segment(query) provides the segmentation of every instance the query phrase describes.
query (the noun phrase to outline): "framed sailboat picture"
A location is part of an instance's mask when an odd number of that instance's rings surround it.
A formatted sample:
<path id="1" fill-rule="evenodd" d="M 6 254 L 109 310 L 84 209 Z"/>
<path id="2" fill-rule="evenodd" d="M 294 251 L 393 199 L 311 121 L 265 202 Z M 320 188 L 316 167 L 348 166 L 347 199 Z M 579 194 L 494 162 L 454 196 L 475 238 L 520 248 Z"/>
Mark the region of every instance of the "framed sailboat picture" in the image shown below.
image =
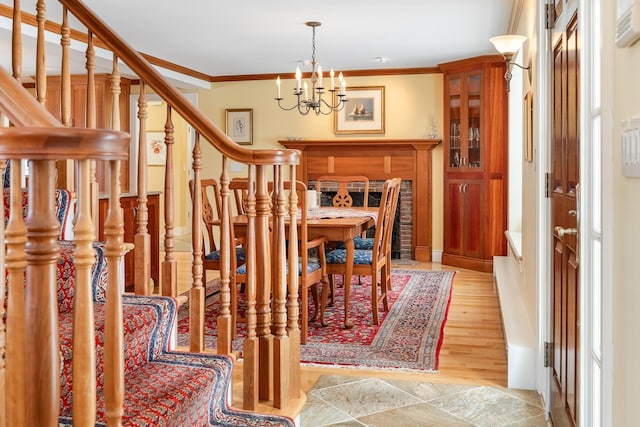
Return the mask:
<path id="1" fill-rule="evenodd" d="M 385 130 L 385 86 L 373 86 L 371 87 L 357 87 L 347 88 L 345 97 L 348 101 L 343 109 L 334 114 L 334 130 L 335 134 L 384 134 Z"/>

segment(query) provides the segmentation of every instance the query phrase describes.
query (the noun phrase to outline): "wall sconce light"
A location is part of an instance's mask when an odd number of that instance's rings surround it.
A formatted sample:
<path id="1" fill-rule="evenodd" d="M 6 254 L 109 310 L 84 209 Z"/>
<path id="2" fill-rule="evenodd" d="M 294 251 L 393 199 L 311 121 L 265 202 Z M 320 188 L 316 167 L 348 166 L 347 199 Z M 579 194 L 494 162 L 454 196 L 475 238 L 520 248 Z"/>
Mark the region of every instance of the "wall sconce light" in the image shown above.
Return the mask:
<path id="1" fill-rule="evenodd" d="M 512 61 L 512 60 L 520 49 L 527 38 L 526 36 L 518 35 L 503 35 L 490 38 L 489 40 L 502 55 L 507 63 L 507 70 L 505 73 L 504 77 L 507 82 L 507 91 L 510 91 L 510 82 L 512 75 L 511 71 L 514 65 L 524 70 L 530 70 L 530 67 L 524 67 Z"/>

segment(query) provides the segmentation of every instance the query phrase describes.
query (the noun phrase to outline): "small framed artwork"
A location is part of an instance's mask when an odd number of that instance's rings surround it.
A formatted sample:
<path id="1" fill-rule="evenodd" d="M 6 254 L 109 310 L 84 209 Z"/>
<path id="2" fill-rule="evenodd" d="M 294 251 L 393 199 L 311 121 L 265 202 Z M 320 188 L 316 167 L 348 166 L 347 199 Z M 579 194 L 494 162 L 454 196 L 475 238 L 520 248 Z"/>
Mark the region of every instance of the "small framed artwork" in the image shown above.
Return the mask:
<path id="1" fill-rule="evenodd" d="M 225 132 L 232 140 L 241 145 L 253 145 L 253 130 L 252 119 L 253 109 L 226 109 L 226 127 Z"/>
<path id="2" fill-rule="evenodd" d="M 165 165 L 166 161 L 166 153 L 165 136 L 165 132 L 161 131 L 150 131 L 146 133 L 146 141 L 147 163 L 149 165 Z"/>
<path id="3" fill-rule="evenodd" d="M 533 96 L 532 91 L 528 91 L 525 95 L 524 99 L 523 112 L 523 128 L 524 136 L 523 134 L 524 145 L 523 149 L 524 153 L 524 160 L 531 162 L 533 161 Z"/>
<path id="4" fill-rule="evenodd" d="M 346 89 L 346 97 L 347 101 L 345 106 L 341 111 L 334 113 L 334 134 L 385 134 L 385 86 L 373 86 L 371 87 L 354 87 Z"/>

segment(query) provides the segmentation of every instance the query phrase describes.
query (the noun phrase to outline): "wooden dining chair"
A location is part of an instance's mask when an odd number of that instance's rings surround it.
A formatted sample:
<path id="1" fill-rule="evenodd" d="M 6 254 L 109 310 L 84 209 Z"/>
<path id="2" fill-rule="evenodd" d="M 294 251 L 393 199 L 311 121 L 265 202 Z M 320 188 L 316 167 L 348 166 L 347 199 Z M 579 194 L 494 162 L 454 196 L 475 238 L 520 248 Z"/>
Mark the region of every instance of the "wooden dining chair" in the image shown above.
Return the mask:
<path id="1" fill-rule="evenodd" d="M 361 175 L 324 175 L 316 178 L 316 190 L 321 194 L 324 192 L 328 192 L 328 188 L 334 189 L 335 185 L 330 187 L 328 183 L 333 183 L 337 184 L 337 190 L 332 199 L 332 207 L 353 207 L 353 197 L 349 191 L 349 188 L 362 187 L 363 198 L 363 202 L 360 207 L 368 208 L 369 179 L 365 176 Z"/>
<path id="2" fill-rule="evenodd" d="M 371 276 L 371 296 L 373 319 L 373 324 L 379 324 L 378 307 L 381 299 L 385 310 L 388 311 L 388 292 L 391 287 L 391 260 L 387 248 L 390 244 L 391 237 L 401 182 L 401 178 L 394 178 L 385 181 L 376 223 L 376 227 L 373 246 L 370 250 L 364 249 L 354 249 L 353 274 L 361 276 Z M 344 276 L 346 269 L 346 249 L 337 248 L 326 254 L 327 272 L 330 281 L 334 280 L 332 276 L 336 274 Z M 323 288 L 321 307 L 321 322 L 325 323 L 323 317 L 328 297 L 328 288 Z M 344 287 L 346 293 L 350 292 L 350 284 L 345 282 Z"/>
<path id="3" fill-rule="evenodd" d="M 229 191 L 233 194 L 235 203 L 236 211 L 238 215 L 246 214 L 246 200 L 248 192 L 248 178 L 240 177 L 236 177 L 231 180 L 229 184 Z"/>
<path id="4" fill-rule="evenodd" d="M 221 267 L 220 258 L 220 250 L 215 240 L 216 230 L 220 228 L 222 215 L 222 203 L 219 186 L 215 179 L 201 179 L 202 207 L 202 219 L 206 232 L 205 247 L 203 251 L 203 270 L 220 271 Z M 246 258 L 243 246 L 244 242 L 244 236 L 236 236 L 232 227 L 230 227 L 230 238 L 233 243 L 231 247 L 230 268 L 230 306 L 232 326 L 232 335 L 235 339 L 237 322 L 245 320 L 238 317 L 238 284 L 246 283 L 246 275 L 241 268 L 245 264 Z M 190 179 L 189 188 L 192 201 L 193 200 L 194 188 L 194 182 Z"/>
<path id="5" fill-rule="evenodd" d="M 363 237 L 356 237 L 353 239 L 354 247 L 355 249 L 372 250 L 374 243 L 374 237 Z M 392 237 L 388 240 L 386 249 L 388 259 L 391 259 Z M 399 197 L 399 195 L 395 199 L 396 207 L 394 210 L 394 216 L 397 209 L 397 205 Z M 390 277 L 386 280 L 390 284 L 391 282 Z M 398 187 L 398 194 L 400 193 L 400 189 Z M 390 268 L 388 271 L 390 275 Z M 393 236 L 393 234 L 390 235 Z"/>
<path id="6" fill-rule="evenodd" d="M 330 175 L 321 175 L 316 180 L 316 190 L 321 196 L 323 192 L 331 192 L 337 187 L 336 193 L 331 200 L 331 206 L 336 207 L 343 207 L 347 208 L 356 207 L 368 208 L 369 188 L 369 180 L 367 176 L 361 175 Z M 349 189 L 355 190 L 359 188 L 362 189 L 363 202 L 354 206 L 354 201 L 351 193 L 355 193 L 356 191 L 349 192 Z M 330 242 L 330 246 L 334 248 L 344 248 L 343 242 Z M 332 305 L 335 292 L 333 282 L 331 282 L 331 301 Z M 366 238 L 367 233 L 365 230 L 361 237 Z M 361 280 L 359 276 L 359 284 Z"/>

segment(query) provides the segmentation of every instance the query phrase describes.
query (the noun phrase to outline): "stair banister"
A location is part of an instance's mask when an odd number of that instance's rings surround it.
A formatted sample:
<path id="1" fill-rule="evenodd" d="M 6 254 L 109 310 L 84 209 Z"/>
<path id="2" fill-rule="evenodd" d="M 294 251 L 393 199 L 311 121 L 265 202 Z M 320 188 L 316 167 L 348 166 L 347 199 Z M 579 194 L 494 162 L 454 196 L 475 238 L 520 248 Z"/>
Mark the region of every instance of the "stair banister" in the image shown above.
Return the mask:
<path id="1" fill-rule="evenodd" d="M 20 83 L 7 72 L 4 68 L 0 67 L 0 109 L 13 125 L 31 127 L 60 127 L 61 125 L 56 118 L 43 108 L 24 88 Z"/>
<path id="2" fill-rule="evenodd" d="M 146 61 L 142 55 L 121 38 L 105 23 L 99 18 L 82 2 L 78 0 L 59 0 L 73 15 L 107 46 L 134 72 L 173 108 L 178 113 L 193 126 L 198 133 L 213 145 L 216 149 L 229 158 L 242 163 L 271 165 L 275 163 L 284 165 L 299 164 L 300 156 L 298 150 L 253 150 L 247 149 L 237 144 L 223 132 L 203 113 L 191 104 L 185 96 L 168 82 L 157 70 Z"/>
<path id="3" fill-rule="evenodd" d="M 210 119 L 194 106 L 136 51 L 117 35 L 88 8 L 80 0 L 59 0 L 63 6 L 87 27 L 88 35 L 87 66 L 89 74 L 88 86 L 92 85 L 92 46 L 93 39 L 112 50 L 117 57 L 139 76 L 141 84 L 151 88 L 195 129 L 198 140 L 204 138 L 223 155 L 223 181 L 228 181 L 228 161 L 232 160 L 247 164 L 250 171 L 255 170 L 253 178 L 255 216 L 249 220 L 254 222 L 253 246 L 249 250 L 249 259 L 256 254 L 261 254 L 257 263 L 255 259 L 248 265 L 248 280 L 254 284 L 253 291 L 248 293 L 250 306 L 254 305 L 255 314 L 248 314 L 249 328 L 257 330 L 245 344 L 247 353 L 252 352 L 261 367 L 255 370 L 252 363 L 245 366 L 245 388 L 254 390 L 252 384 L 258 383 L 258 393 L 262 399 L 274 399 L 274 406 L 286 406 L 289 399 L 299 397 L 299 387 L 288 383 L 289 371 L 296 377 L 295 370 L 299 368 L 298 350 L 299 334 L 297 330 L 297 308 L 285 306 L 286 280 L 282 272 L 285 258 L 283 240 L 277 240 L 278 246 L 270 246 L 270 218 L 272 214 L 267 189 L 267 169 L 275 166 L 278 171 L 279 181 L 283 180 L 282 166 L 294 166 L 299 163 L 300 153 L 296 150 L 251 150 L 240 146 L 227 137 Z M 204 349 L 203 327 L 204 289 L 201 263 L 196 259 L 193 264 L 193 287 L 191 291 L 191 351 L 200 351 Z M 33 109 L 21 116 L 20 105 L 13 116 L 32 121 L 42 120 L 41 126 L 61 126 L 41 107 L 35 119 L 31 118 Z M 202 253 L 200 237 L 201 229 L 193 225 L 193 253 L 195 258 Z M 245 390 L 245 407 L 256 404 L 256 392 Z M 222 277 L 222 291 L 227 305 L 228 277 L 227 267 Z M 166 248 L 171 252 L 171 221 L 167 218 Z M 277 293 L 276 313 L 271 312 L 269 304 L 272 289 Z M 43 23 L 44 1 L 40 0 L 38 10 L 38 24 Z M 284 211 L 281 207 L 274 217 L 274 222 L 281 224 Z M 279 369 L 271 371 L 274 359 L 274 350 L 278 352 Z M 168 128 L 165 133 L 165 142 L 168 148 L 172 133 Z M 36 87 L 36 93 L 42 94 L 46 83 L 39 83 Z M 223 353 L 230 353 L 230 346 L 222 341 Z M 65 34 L 68 30 L 63 23 L 61 30 L 64 48 Z M 278 239 L 284 239 L 284 228 L 280 225 Z M 166 181 L 165 193 L 172 192 L 171 183 Z M 138 294 L 140 284 L 146 285 L 146 280 L 136 280 Z M 289 285 L 289 293 L 298 287 L 295 283 Z M 165 180 L 171 180 L 171 171 L 167 171 Z M 147 254 L 146 244 L 141 244 L 142 252 Z M 273 325 L 276 329 L 276 338 L 270 332 Z M 0 90 L 5 91 L 14 89 L 3 85 Z M 196 174 L 196 154 L 194 149 L 194 171 Z M 224 252 L 223 257 L 228 257 L 228 244 Z M 166 213 L 171 215 L 170 208 L 165 204 Z M 222 221 L 229 228 L 229 218 Z M 88 90 L 89 96 L 93 96 L 94 90 Z M 171 204 L 171 194 L 165 202 Z M 116 408 L 115 421 L 119 418 Z M 228 189 L 225 196 L 228 205 Z M 227 330 L 225 318 L 223 329 Z M 170 162 L 165 167 L 172 168 Z M 26 93 L 21 87 L 22 96 Z M 92 109 L 90 102 L 87 111 Z M 279 205 L 284 206 L 281 199 Z"/>

